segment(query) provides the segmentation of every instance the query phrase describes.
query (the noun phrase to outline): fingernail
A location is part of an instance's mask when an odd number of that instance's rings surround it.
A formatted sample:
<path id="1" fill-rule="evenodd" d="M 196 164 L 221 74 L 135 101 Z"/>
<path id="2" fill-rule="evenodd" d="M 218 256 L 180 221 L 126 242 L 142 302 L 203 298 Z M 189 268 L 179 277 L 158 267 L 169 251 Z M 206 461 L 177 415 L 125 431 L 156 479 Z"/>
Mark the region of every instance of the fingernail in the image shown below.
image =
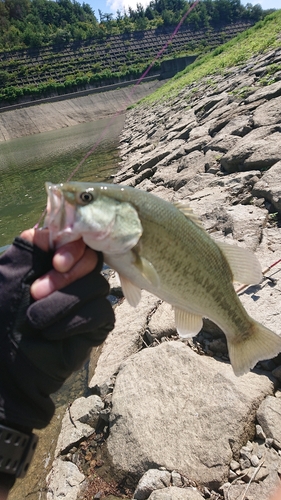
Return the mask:
<path id="1" fill-rule="evenodd" d="M 65 251 L 67 252 L 56 253 L 53 260 L 53 264 L 56 270 L 60 272 L 65 272 L 67 271 L 73 266 L 74 262 L 74 258 L 72 254 L 72 253 Z"/>
<path id="2" fill-rule="evenodd" d="M 47 296 L 52 293 L 55 289 L 54 283 L 52 281 L 48 276 L 43 276 L 45 277 L 39 278 L 31 285 L 30 292 L 32 296 L 35 300 L 38 300 Z"/>

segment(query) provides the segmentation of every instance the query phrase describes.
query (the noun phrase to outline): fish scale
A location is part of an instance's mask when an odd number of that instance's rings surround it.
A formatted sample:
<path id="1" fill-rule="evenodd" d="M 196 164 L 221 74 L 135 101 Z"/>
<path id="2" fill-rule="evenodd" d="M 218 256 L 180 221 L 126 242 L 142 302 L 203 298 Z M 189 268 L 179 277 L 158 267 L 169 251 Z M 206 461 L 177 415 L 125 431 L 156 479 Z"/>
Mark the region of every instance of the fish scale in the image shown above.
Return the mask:
<path id="1" fill-rule="evenodd" d="M 46 222 L 56 245 L 82 237 L 91 248 L 104 252 L 104 261 L 119 273 L 124 294 L 131 305 L 136 306 L 141 296 L 141 289 L 145 289 L 173 306 L 178 333 L 183 337 L 195 336 L 202 327 L 202 318 L 207 317 L 218 325 L 226 335 L 231 364 L 236 375 L 241 375 L 253 368 L 258 361 L 276 356 L 281 350 L 281 337 L 256 321 L 248 315 L 236 293 L 233 286 L 233 279 L 245 284 L 258 283 L 262 277 L 261 268 L 254 254 L 246 249 L 215 241 L 208 235 L 187 205 L 183 203 L 172 204 L 150 193 L 126 186 L 107 184 L 70 182 L 56 185 L 47 182 L 48 204 Z"/>

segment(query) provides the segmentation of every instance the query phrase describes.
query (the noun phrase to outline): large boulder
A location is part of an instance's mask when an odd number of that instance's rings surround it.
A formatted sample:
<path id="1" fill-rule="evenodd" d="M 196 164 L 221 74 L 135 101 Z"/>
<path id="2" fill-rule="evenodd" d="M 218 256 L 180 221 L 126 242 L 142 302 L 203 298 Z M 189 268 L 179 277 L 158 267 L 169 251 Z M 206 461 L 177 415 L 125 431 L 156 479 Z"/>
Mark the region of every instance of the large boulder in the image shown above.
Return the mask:
<path id="1" fill-rule="evenodd" d="M 265 375 L 250 373 L 239 378 L 235 377 L 230 366 L 211 358 L 197 355 L 188 347 L 179 341 L 164 343 L 157 347 L 144 350 L 128 359 L 121 367 L 117 377 L 112 400 L 112 412 L 110 418 L 110 433 L 107 443 L 107 448 L 115 467 L 126 474 L 130 473 L 139 478 L 147 469 L 163 467 L 169 470 L 176 469 L 185 476 L 201 484 L 215 488 L 227 480 L 231 458 L 255 432 L 255 410 L 266 395 L 273 393 L 273 382 Z"/>

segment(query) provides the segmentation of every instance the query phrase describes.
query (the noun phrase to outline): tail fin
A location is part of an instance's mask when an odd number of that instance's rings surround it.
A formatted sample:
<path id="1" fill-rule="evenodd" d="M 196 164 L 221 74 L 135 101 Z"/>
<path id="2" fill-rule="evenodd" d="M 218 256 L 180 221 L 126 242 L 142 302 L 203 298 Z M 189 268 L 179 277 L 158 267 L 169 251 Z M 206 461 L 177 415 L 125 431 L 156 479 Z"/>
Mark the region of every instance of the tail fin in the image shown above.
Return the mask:
<path id="1" fill-rule="evenodd" d="M 258 361 L 274 358 L 281 350 L 281 337 L 251 318 L 252 326 L 248 338 L 238 342 L 228 338 L 228 347 L 229 355 L 233 370 L 237 377 L 246 373 L 255 366 Z"/>

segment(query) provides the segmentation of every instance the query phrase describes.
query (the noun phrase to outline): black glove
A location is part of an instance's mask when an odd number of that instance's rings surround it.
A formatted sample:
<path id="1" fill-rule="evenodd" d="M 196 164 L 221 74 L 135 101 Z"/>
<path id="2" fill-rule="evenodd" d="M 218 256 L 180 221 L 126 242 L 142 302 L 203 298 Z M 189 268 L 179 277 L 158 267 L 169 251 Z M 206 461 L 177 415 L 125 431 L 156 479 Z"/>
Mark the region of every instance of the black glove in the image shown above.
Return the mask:
<path id="1" fill-rule="evenodd" d="M 34 281 L 52 268 L 52 252 L 46 252 L 20 238 L 16 238 L 13 244 L 0 258 L 0 420 L 27 429 L 44 427 L 48 424 L 54 412 L 54 405 L 49 395 L 58 390 L 69 375 L 82 366 L 89 356 L 92 347 L 101 344 L 114 325 L 114 315 L 110 304 L 106 297 L 109 291 L 108 283 L 100 274 L 102 263 L 102 257 L 99 253 L 99 262 L 95 270 L 73 283 L 41 300 L 34 301 L 30 295 L 30 286 Z"/>

